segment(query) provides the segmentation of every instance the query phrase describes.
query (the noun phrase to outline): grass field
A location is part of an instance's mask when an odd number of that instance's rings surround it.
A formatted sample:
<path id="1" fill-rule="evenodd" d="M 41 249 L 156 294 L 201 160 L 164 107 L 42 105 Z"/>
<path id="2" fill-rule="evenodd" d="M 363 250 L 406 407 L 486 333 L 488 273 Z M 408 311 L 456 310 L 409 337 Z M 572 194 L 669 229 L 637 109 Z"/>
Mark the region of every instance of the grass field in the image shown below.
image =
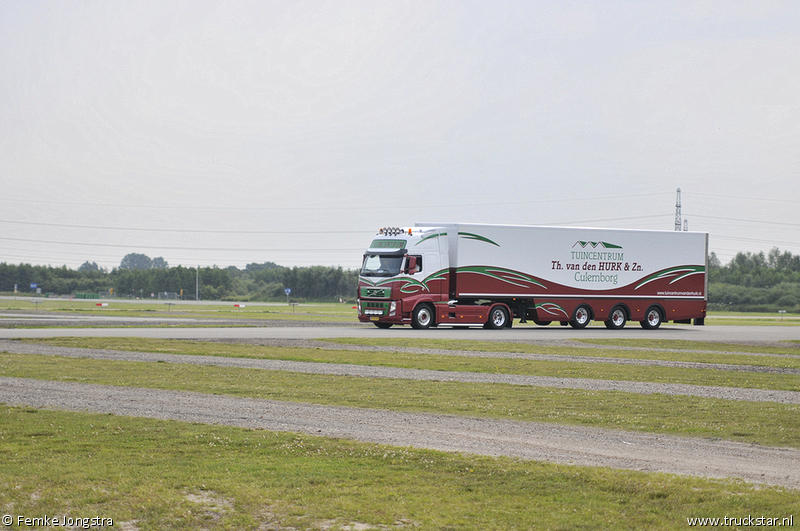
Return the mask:
<path id="1" fill-rule="evenodd" d="M 284 433 L 3 405 L 0 411 L 0 514 L 12 516 L 12 528 L 37 528 L 23 518 L 111 518 L 114 530 L 186 529 L 347 529 L 492 530 L 535 529 L 686 529 L 690 518 L 778 519 L 800 517 L 800 495 L 797 491 L 728 481 L 435 452 Z M 0 376 L 171 389 L 307 402 L 604 427 L 695 437 L 719 438 L 783 447 L 800 447 L 800 406 L 613 392 L 330 376 L 180 364 L 99 360 L 0 352 Z M 325 348 L 278 348 L 236 344 L 120 338 L 58 338 L 36 341 L 52 345 L 198 355 L 273 359 L 462 371 L 756 387 L 764 389 L 797 389 L 798 376 L 702 369 L 626 366 L 610 363 L 514 359 L 483 356 L 481 352 L 517 352 L 592 358 L 631 358 L 798 368 L 797 346 L 763 347 L 664 341 L 584 341 L 584 347 L 558 347 L 496 342 L 405 340 L 399 346 L 387 337 L 380 345 L 474 352 L 472 356 Z M 332 305 L 302 312 L 309 319 L 352 318 L 352 309 Z M 210 314 L 238 315 L 239 310 L 211 305 L 196 310 Z M 263 307 L 240 311 L 280 311 L 283 319 L 302 309 Z M 362 340 L 342 339 L 341 344 L 363 344 Z M 59 311 L 97 311 L 87 307 Z M 150 311 L 147 306 L 135 310 L 145 315 Z"/>
<path id="2" fill-rule="evenodd" d="M 0 406 L 0 445 L 4 462 L 0 476 L 0 510 L 14 518 L 111 518 L 115 529 L 165 530 L 170 529 L 416 529 L 420 530 L 635 529 L 685 529 L 689 518 L 758 515 L 784 519 L 798 513 L 797 492 L 771 488 L 760 488 L 741 483 L 494 458 L 388 447 L 301 435 L 173 422 Z"/>
<path id="3" fill-rule="evenodd" d="M 293 305 L 278 303 L 244 303 L 226 302 L 192 303 L 169 301 L 104 301 L 108 306 L 97 306 L 99 301 L 39 298 L 19 298 L 15 299 L 3 298 L 0 302 L 0 311 L 22 311 L 53 317 L 62 316 L 66 317 L 87 316 L 125 318 L 178 318 L 222 320 L 254 320 L 253 326 L 263 320 L 334 321 L 355 322 L 355 311 L 352 304 L 343 303 L 339 304 L 328 303 Z M 0 319 L 0 326 L 8 326 L 14 319 L 8 316 Z"/>

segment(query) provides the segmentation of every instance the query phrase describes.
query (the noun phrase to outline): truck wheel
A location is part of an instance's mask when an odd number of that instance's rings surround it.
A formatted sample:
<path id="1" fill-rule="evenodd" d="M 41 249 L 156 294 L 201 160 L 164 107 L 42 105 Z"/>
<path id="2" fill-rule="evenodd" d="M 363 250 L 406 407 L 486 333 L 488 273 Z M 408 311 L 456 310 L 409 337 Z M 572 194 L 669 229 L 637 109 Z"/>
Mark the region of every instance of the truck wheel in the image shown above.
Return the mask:
<path id="1" fill-rule="evenodd" d="M 624 328 L 627 318 L 624 308 L 620 306 L 617 306 L 613 308 L 607 321 L 605 321 L 605 325 L 608 329 L 617 330 Z"/>
<path id="2" fill-rule="evenodd" d="M 546 326 L 550 325 L 552 321 L 542 321 L 537 319 L 533 319 L 534 323 L 539 326 Z"/>
<path id="3" fill-rule="evenodd" d="M 591 315 L 589 306 L 584 305 L 580 305 L 574 312 L 572 320 L 568 323 L 574 328 L 577 329 L 582 329 L 586 327 L 589 323 L 591 319 Z"/>
<path id="4" fill-rule="evenodd" d="M 373 324 L 377 327 L 381 329 L 387 329 L 391 328 L 392 324 L 393 323 L 376 322 Z"/>
<path id="5" fill-rule="evenodd" d="M 433 324 L 434 318 L 433 308 L 428 303 L 423 303 L 415 307 L 412 313 L 412 327 L 415 329 L 428 329 Z"/>
<path id="6" fill-rule="evenodd" d="M 639 322 L 643 329 L 653 330 L 659 328 L 663 319 L 661 312 L 659 308 L 655 306 L 651 306 L 646 312 L 645 316 L 645 320 Z"/>
<path id="7" fill-rule="evenodd" d="M 490 310 L 489 314 L 489 318 L 486 324 L 489 328 L 497 330 L 509 326 L 509 318 L 507 312 L 503 306 L 495 306 Z"/>

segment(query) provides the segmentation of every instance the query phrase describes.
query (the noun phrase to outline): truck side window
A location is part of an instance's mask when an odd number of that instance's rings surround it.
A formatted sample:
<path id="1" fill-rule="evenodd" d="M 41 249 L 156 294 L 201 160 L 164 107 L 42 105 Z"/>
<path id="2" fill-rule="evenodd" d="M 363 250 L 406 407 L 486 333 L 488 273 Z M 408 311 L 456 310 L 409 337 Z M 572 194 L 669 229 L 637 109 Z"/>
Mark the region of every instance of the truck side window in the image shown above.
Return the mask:
<path id="1" fill-rule="evenodd" d="M 422 256 L 420 255 L 413 255 L 416 259 L 416 270 L 412 273 L 417 273 L 423 270 Z"/>

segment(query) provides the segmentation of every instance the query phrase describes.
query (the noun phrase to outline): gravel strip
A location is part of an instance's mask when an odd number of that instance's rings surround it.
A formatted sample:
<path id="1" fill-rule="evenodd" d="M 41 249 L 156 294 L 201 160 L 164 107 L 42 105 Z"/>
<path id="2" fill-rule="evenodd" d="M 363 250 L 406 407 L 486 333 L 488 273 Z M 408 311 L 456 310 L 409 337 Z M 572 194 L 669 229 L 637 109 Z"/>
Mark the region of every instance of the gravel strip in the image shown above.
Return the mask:
<path id="1" fill-rule="evenodd" d="M 740 478 L 746 481 L 800 489 L 800 450 L 772 448 L 720 440 L 698 439 L 546 424 L 482 419 L 444 415 L 422 414 L 281 402 L 195 393 L 9 378 L 0 378 L 0 403 L 74 411 L 83 411 L 280 431 L 296 432 L 404 447 L 413 447 L 485 455 L 498 455 L 586 466 L 598 466 L 719 478 Z"/>
<path id="2" fill-rule="evenodd" d="M 0 340 L 0 351 L 123 361 L 160 362 L 294 372 L 309 374 L 395 379 L 475 383 L 486 383 L 576 389 L 591 391 L 615 391 L 648 394 L 682 395 L 716 399 L 793 404 L 800 404 L 800 392 L 696 385 L 606 380 L 582 378 L 566 378 L 487 373 L 426 370 L 342 364 L 202 356 L 74 348 L 21 343 L 14 341 Z"/>

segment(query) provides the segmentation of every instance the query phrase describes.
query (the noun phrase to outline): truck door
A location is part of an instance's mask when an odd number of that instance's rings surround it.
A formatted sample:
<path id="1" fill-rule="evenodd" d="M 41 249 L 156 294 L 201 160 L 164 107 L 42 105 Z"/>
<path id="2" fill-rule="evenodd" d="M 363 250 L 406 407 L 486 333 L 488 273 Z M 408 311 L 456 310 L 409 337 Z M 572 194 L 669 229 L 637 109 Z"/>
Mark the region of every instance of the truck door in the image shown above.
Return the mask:
<path id="1" fill-rule="evenodd" d="M 438 300 L 440 300 L 442 295 L 447 293 L 447 287 L 446 282 L 439 280 L 432 280 L 441 269 L 440 259 L 438 253 L 434 252 L 426 252 L 423 256 L 423 260 L 424 267 L 423 272 L 423 276 L 427 281 L 428 287 L 432 295 Z"/>

